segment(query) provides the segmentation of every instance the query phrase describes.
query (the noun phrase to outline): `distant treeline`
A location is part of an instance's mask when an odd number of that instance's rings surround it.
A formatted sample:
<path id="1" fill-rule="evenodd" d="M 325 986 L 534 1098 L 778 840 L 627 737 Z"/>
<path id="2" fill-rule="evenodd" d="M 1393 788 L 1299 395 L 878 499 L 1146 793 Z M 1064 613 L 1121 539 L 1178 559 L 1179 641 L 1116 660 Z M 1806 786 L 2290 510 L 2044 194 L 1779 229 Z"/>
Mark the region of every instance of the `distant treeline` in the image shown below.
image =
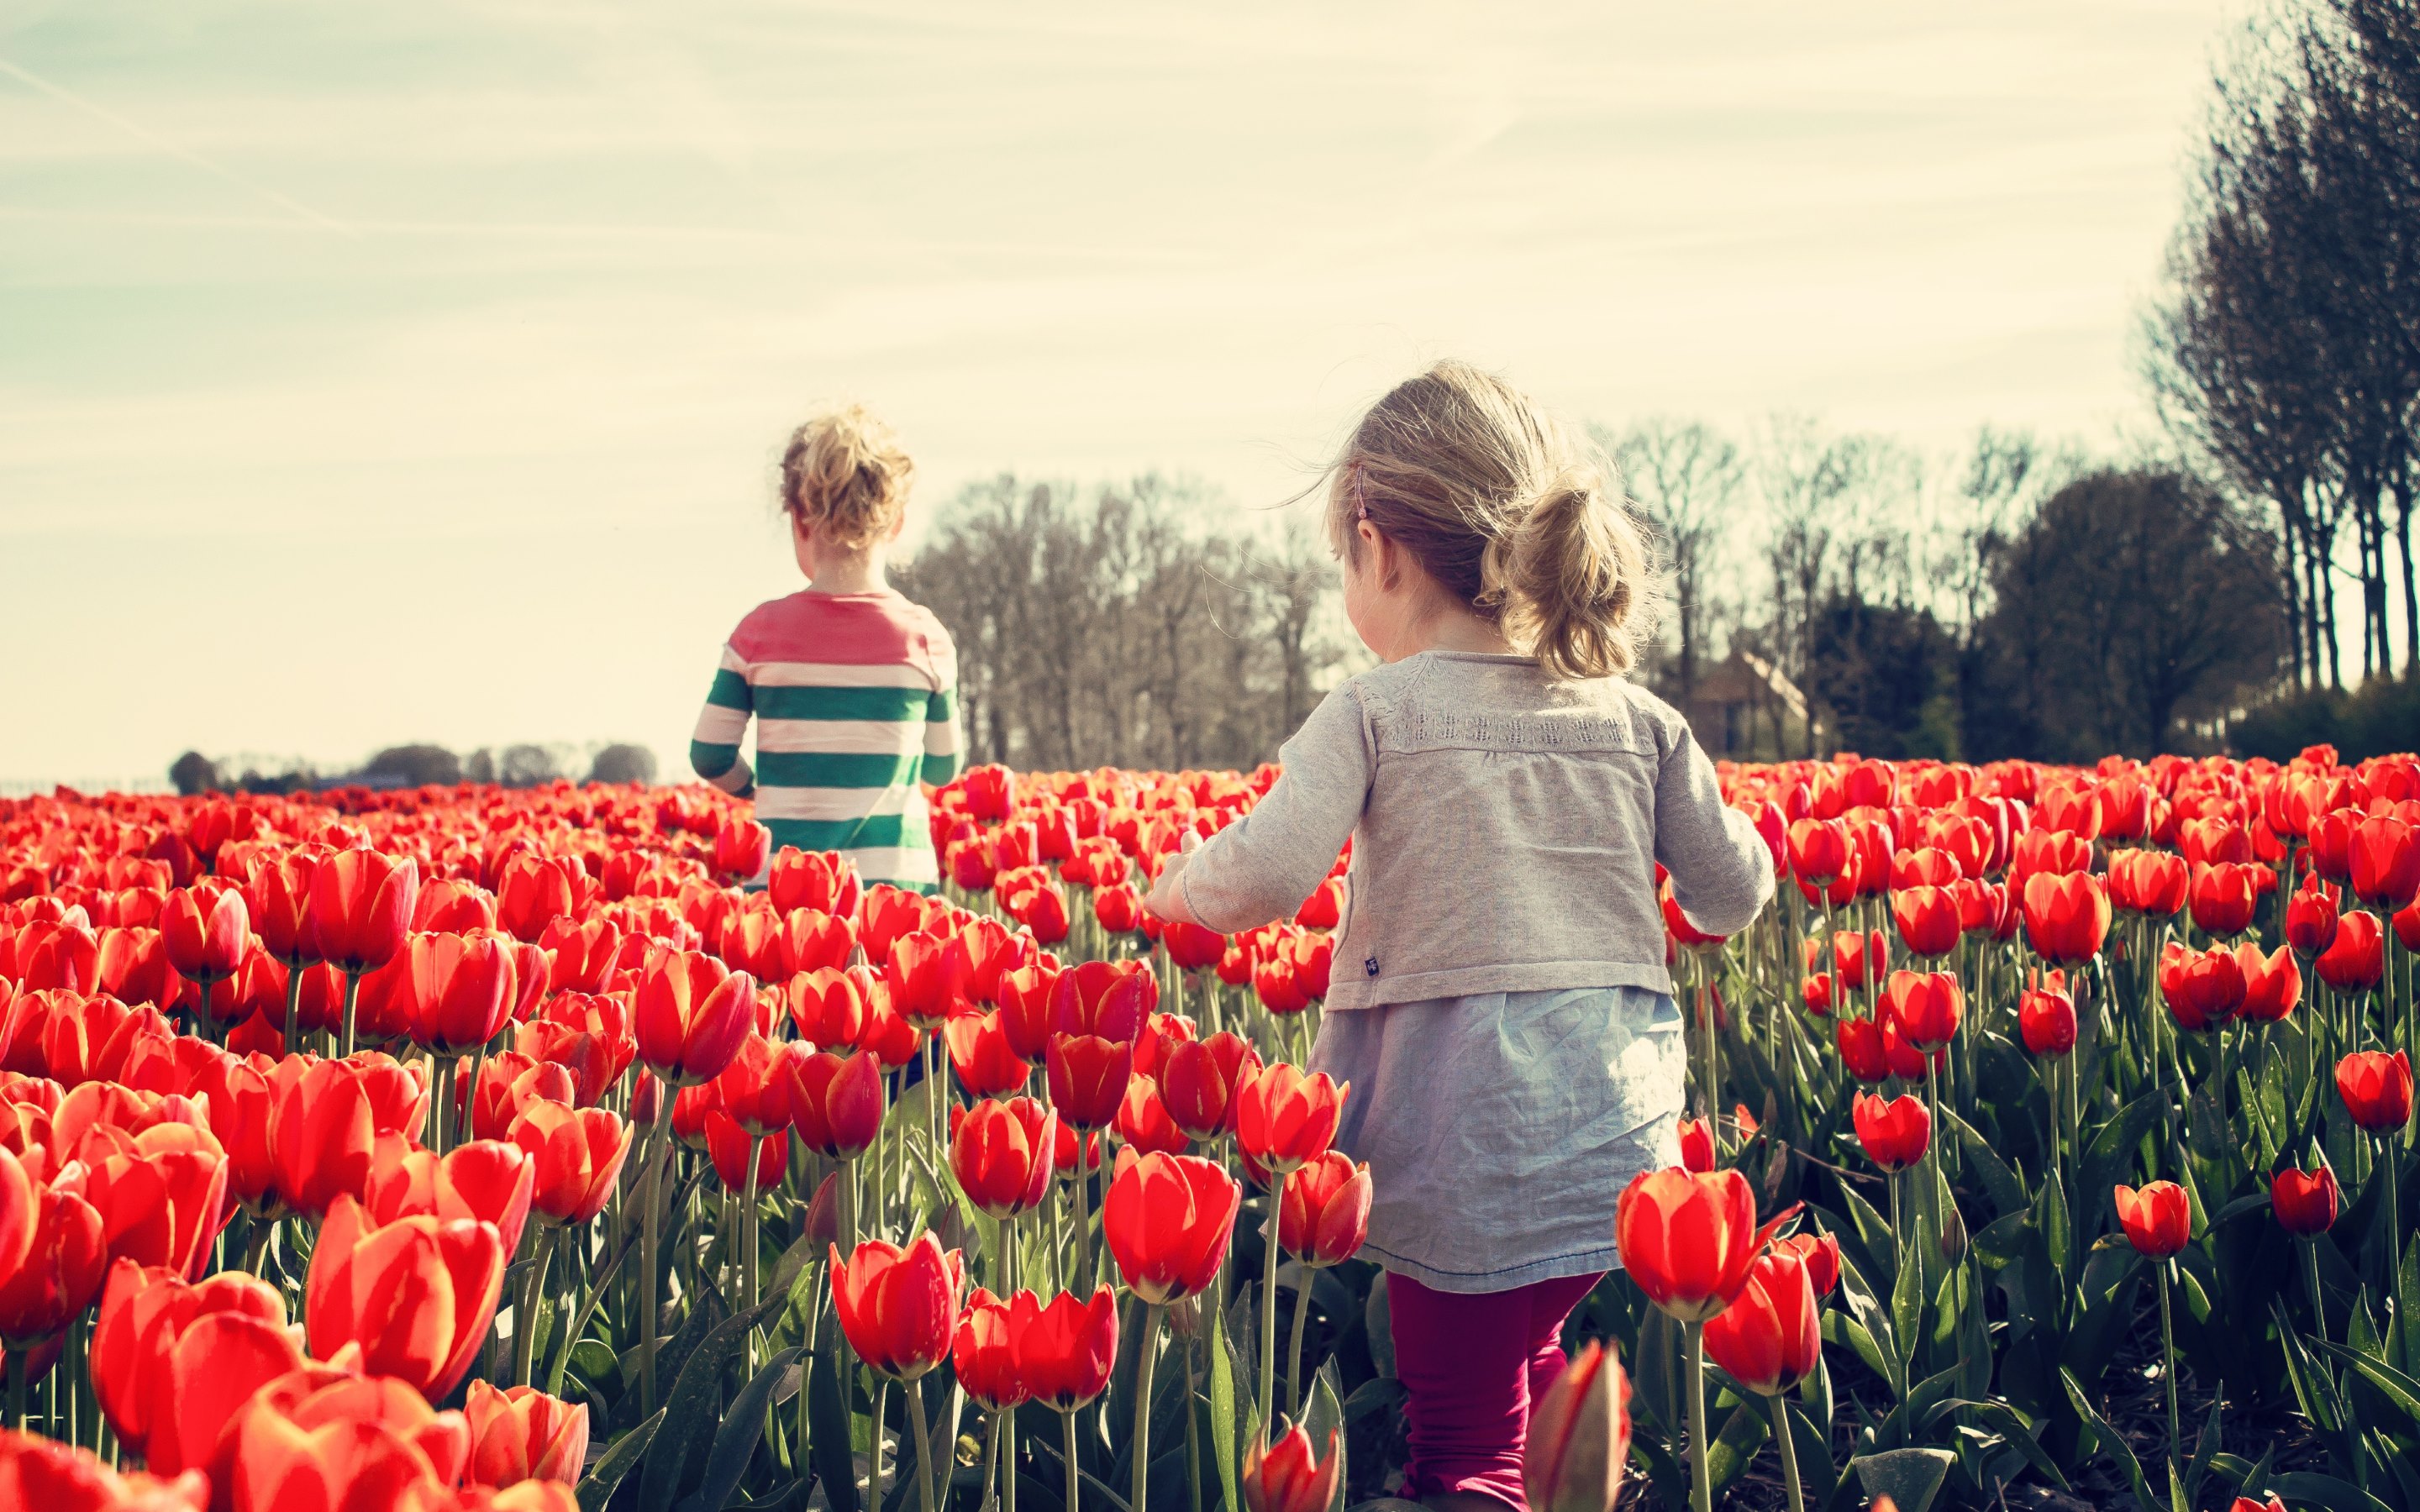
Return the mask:
<path id="1" fill-rule="evenodd" d="M 568 745 L 516 744 L 494 750 L 482 748 L 461 755 L 434 743 L 399 746 L 379 750 L 356 769 L 328 773 L 302 761 L 239 757 L 215 759 L 189 749 L 173 763 L 167 775 L 178 793 L 188 795 L 209 792 L 284 793 L 348 786 L 399 788 L 474 782 L 525 788 L 567 779 L 604 783 L 653 782 L 658 777 L 658 762 L 649 748 L 627 742 L 598 746 L 586 752 Z"/>

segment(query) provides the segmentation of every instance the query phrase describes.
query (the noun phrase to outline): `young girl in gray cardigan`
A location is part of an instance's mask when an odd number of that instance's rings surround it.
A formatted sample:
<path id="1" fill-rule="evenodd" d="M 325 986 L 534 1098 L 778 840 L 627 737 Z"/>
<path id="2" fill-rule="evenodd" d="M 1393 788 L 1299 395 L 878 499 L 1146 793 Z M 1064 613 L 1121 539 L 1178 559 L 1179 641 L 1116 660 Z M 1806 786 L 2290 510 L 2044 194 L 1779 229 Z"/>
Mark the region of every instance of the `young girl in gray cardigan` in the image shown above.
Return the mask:
<path id="1" fill-rule="evenodd" d="M 1704 932 L 1727 934 L 1747 925 L 1773 893 L 1771 860 L 1746 816 L 1725 807 L 1712 764 L 1674 709 L 1621 678 L 1654 620 L 1651 552 L 1603 469 L 1564 426 L 1497 378 L 1449 362 L 1397 386 L 1357 426 L 1327 485 L 1326 521 L 1352 626 L 1383 664 L 1339 686 L 1281 748 L 1282 776 L 1249 815 L 1162 871 L 1146 903 L 1156 914 L 1233 933 L 1295 912 L 1352 839 L 1346 909 L 1312 1067 L 1352 1085 L 1336 1144 L 1372 1167 L 1375 1195 L 1364 1256 L 1385 1266 L 1399 1375 L 1408 1387 L 1409 1496 L 1451 1512 L 1519 1508 L 1528 1405 L 1562 1369 L 1561 1324 L 1616 1257 L 1612 1228 L 1619 1193 L 1637 1172 L 1676 1165 L 1686 1066 L 1682 1020 L 1671 995 L 1654 868 L 1663 863 L 1681 908 Z"/>

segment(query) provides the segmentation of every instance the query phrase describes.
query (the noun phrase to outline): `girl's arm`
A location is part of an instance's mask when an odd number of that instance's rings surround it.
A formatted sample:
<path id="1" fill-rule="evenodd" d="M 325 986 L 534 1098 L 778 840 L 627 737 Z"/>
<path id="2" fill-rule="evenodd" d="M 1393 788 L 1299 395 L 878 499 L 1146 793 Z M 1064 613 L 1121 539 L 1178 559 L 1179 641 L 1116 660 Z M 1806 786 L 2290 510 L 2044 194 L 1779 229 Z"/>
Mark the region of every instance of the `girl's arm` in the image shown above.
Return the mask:
<path id="1" fill-rule="evenodd" d="M 727 643 L 692 737 L 689 757 L 695 774 L 724 792 L 745 797 L 753 793 L 752 772 L 738 748 L 752 714 L 752 693 L 746 676 L 747 663 Z"/>
<path id="2" fill-rule="evenodd" d="M 1279 753 L 1283 774 L 1249 813 L 1207 841 L 1190 856 L 1169 857 L 1146 904 L 1162 917 L 1186 918 L 1228 934 L 1294 914 L 1328 873 L 1360 816 L 1374 775 L 1374 755 L 1359 701 L 1342 687 L 1328 695 Z"/>
<path id="3" fill-rule="evenodd" d="M 954 648 L 943 636 L 940 645 L 928 648 L 937 690 L 928 699 L 927 717 L 920 780 L 938 786 L 953 780 L 963 769 L 963 734 L 956 686 L 956 659 Z"/>
<path id="4" fill-rule="evenodd" d="M 1674 898 L 1691 922 L 1709 933 L 1730 935 L 1748 925 L 1773 895 L 1775 886 L 1771 856 L 1747 815 L 1725 804 L 1714 766 L 1685 725 L 1675 719 L 1678 739 L 1664 758 L 1657 781 L 1655 855 L 1669 874 Z"/>

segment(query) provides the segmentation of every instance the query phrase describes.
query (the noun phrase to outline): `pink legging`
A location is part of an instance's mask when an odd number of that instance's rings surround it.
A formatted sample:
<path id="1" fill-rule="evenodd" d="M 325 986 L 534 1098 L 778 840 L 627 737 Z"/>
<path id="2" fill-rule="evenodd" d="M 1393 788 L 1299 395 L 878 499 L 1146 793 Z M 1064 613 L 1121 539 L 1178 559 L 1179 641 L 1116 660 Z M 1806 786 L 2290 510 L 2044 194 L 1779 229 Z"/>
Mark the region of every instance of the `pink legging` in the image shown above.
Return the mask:
<path id="1" fill-rule="evenodd" d="M 1410 1455 L 1404 1494 L 1415 1501 L 1449 1491 L 1489 1495 L 1515 1509 L 1523 1508 L 1522 1460 L 1531 1404 L 1553 1383 L 1567 1363 L 1559 1339 L 1566 1318 L 1600 1278 L 1599 1274 L 1553 1278 L 1505 1291 L 1467 1294 L 1437 1290 L 1399 1273 L 1388 1276 L 1389 1316 L 1399 1377 L 1409 1390 L 1406 1410 Z"/>

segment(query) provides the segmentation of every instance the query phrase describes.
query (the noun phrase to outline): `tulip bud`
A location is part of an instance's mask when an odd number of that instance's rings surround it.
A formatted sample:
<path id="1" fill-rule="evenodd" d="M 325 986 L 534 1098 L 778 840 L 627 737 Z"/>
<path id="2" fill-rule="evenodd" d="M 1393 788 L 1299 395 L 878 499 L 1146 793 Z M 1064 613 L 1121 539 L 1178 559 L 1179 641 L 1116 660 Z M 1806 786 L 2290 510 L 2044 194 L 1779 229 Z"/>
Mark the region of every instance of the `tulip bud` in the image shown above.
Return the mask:
<path id="1" fill-rule="evenodd" d="M 1525 1497 L 1532 1512 L 1609 1512 L 1618 1499 L 1632 1430 L 1627 1411 L 1628 1385 L 1615 1352 L 1592 1339 L 1568 1365 L 1533 1411 L 1524 1455 L 1523 1474 Z"/>
<path id="2" fill-rule="evenodd" d="M 836 1171 L 825 1176 L 808 1208 L 801 1236 L 811 1246 L 835 1245 L 839 1233 L 838 1195 L 840 1174 Z"/>
<path id="3" fill-rule="evenodd" d="M 1968 1248 L 1969 1237 L 1966 1226 L 1958 1207 L 1954 1203 L 1947 1206 L 1944 1212 L 1939 1242 L 1941 1252 L 1945 1259 L 1953 1265 L 1962 1261 Z"/>

